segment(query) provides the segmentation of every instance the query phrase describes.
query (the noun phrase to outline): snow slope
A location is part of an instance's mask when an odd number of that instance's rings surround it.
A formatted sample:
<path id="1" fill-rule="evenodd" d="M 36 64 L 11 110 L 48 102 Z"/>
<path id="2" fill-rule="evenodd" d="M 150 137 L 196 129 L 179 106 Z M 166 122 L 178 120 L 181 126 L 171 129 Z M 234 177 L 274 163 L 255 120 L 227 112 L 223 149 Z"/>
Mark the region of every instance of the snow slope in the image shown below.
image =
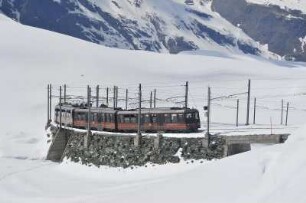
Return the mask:
<path id="1" fill-rule="evenodd" d="M 181 94 L 183 90 L 182 84 L 189 79 L 191 86 L 190 106 L 202 109 L 208 84 L 212 86 L 214 97 L 244 91 L 248 77 L 253 79 L 253 94 L 257 96 L 262 103 L 258 113 L 258 124 L 235 129 L 232 117 L 236 115 L 233 106 L 237 98 L 215 101 L 213 105 L 213 132 L 232 133 L 234 129 L 243 132 L 253 132 L 259 129 L 263 132 L 269 133 L 270 118 L 272 118 L 276 132 L 293 131 L 295 127 L 303 124 L 306 116 L 304 108 L 305 76 L 304 63 L 294 63 L 270 61 L 261 58 L 230 54 L 226 52 L 205 51 L 178 55 L 157 54 L 138 51 L 129 51 L 108 48 L 54 33 L 20 25 L 0 15 L 0 91 L 2 95 L 0 122 L 0 199 L 4 202 L 153 202 L 259 202 L 285 202 L 289 199 L 293 199 L 297 202 L 305 202 L 305 165 L 304 150 L 305 140 L 302 132 L 292 136 L 287 144 L 267 147 L 217 161 L 191 164 L 181 163 L 176 165 L 156 166 L 134 169 L 90 168 L 68 162 L 60 164 L 44 161 L 47 147 L 44 128 L 46 120 L 46 84 L 50 83 L 54 84 L 54 95 L 57 95 L 58 85 L 65 83 L 70 87 L 69 92 L 85 94 L 85 84 L 100 84 L 105 87 L 116 84 L 123 88 L 129 87 L 134 95 L 139 81 L 144 84 L 145 96 L 153 88 L 157 88 L 160 97 Z M 288 128 L 278 125 L 280 97 L 292 102 Z M 241 108 L 241 125 L 244 121 L 245 113 Z M 245 95 L 240 97 L 242 106 L 245 105 Z M 282 193 L 278 195 L 278 188 L 283 188 Z M 158 105 L 170 105 L 165 102 Z"/>
<path id="2" fill-rule="evenodd" d="M 65 34 L 110 47 L 115 47 L 127 49 L 146 50 L 157 52 L 164 52 L 177 53 L 188 50 L 207 49 L 240 51 L 246 53 L 258 55 L 269 55 L 263 47 L 249 37 L 242 31 L 225 20 L 216 13 L 211 10 L 209 2 L 199 1 L 195 1 L 194 5 L 187 5 L 181 0 L 127 0 L 123 1 L 117 0 L 108 1 L 86 0 L 77 0 L 56 1 L 48 0 L 38 3 L 32 0 L 22 0 L 18 1 L 2 0 L 2 6 L 0 3 L 0 10 L 8 16 L 24 24 L 49 30 Z M 41 10 L 46 10 L 49 12 L 41 12 Z"/>

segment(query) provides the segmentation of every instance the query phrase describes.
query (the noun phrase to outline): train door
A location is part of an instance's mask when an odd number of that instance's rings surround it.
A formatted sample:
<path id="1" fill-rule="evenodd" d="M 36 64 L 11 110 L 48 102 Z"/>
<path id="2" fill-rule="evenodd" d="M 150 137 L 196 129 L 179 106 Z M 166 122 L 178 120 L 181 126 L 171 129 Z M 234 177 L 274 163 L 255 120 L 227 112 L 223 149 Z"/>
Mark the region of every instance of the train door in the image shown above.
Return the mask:
<path id="1" fill-rule="evenodd" d="M 164 129 L 164 114 L 156 114 L 156 119 L 157 127 L 157 131 L 163 131 Z"/>

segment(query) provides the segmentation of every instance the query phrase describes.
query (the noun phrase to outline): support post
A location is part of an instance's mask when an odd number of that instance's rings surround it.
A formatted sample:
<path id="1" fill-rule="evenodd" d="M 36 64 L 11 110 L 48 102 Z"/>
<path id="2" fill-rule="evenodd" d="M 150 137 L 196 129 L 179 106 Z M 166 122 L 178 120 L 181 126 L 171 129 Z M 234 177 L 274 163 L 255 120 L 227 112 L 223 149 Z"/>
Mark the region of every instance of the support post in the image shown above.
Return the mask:
<path id="1" fill-rule="evenodd" d="M 50 86 L 48 83 L 47 90 L 47 123 L 49 123 L 50 117 L 50 112 L 49 107 L 50 109 L 50 103 L 49 105 L 50 101 L 50 97 L 49 99 L 50 93 L 49 94 L 50 90 Z"/>
<path id="2" fill-rule="evenodd" d="M 116 86 L 116 108 L 118 108 L 118 98 L 119 90 L 118 86 Z"/>
<path id="3" fill-rule="evenodd" d="M 208 96 L 207 111 L 207 134 L 206 132 L 207 140 L 208 147 L 210 144 L 210 138 L 211 140 L 210 133 L 210 115 L 211 111 L 210 113 L 211 101 L 211 89 L 212 88 L 208 87 Z"/>
<path id="4" fill-rule="evenodd" d="M 189 87 L 189 83 L 187 80 L 185 87 L 185 109 L 189 108 L 188 107 L 188 95 Z"/>
<path id="5" fill-rule="evenodd" d="M 89 85 L 87 87 L 87 106 L 88 110 L 87 121 L 87 133 L 85 137 L 84 135 L 84 147 L 87 148 L 88 148 L 89 144 L 89 140 L 91 135 L 91 122 L 90 124 L 91 120 L 91 89 Z"/>
<path id="6" fill-rule="evenodd" d="M 115 110 L 116 106 L 116 86 L 114 86 L 113 89 L 113 107 Z"/>
<path id="7" fill-rule="evenodd" d="M 142 96 L 142 87 L 140 83 L 139 85 L 139 99 L 138 114 L 138 129 L 137 134 L 134 141 L 134 145 L 138 147 L 141 145 L 141 136 L 142 138 L 141 131 L 141 110 L 142 106 L 141 108 Z"/>
<path id="8" fill-rule="evenodd" d="M 67 98 L 66 92 L 67 88 L 66 84 L 64 84 L 64 104 L 66 104 Z"/>
<path id="9" fill-rule="evenodd" d="M 250 103 L 251 89 L 251 81 L 249 78 L 248 83 L 248 91 L 247 106 L 247 112 L 246 121 L 246 125 L 249 125 L 249 121 L 250 109 Z"/>
<path id="10" fill-rule="evenodd" d="M 50 84 L 49 86 L 50 90 L 50 94 L 49 98 L 50 100 L 49 105 L 50 105 L 49 109 L 50 111 L 49 116 L 50 114 L 50 120 L 53 120 L 51 119 L 52 115 L 52 85 Z"/>
<path id="11" fill-rule="evenodd" d="M 128 89 L 126 89 L 126 93 L 125 104 L 125 108 L 127 111 L 128 107 L 128 99 L 129 101 L 128 96 Z"/>
<path id="12" fill-rule="evenodd" d="M 282 126 L 283 124 L 283 112 L 284 108 L 283 110 L 284 105 L 284 101 L 282 98 L 281 103 L 281 122 L 280 122 Z"/>
<path id="13" fill-rule="evenodd" d="M 142 101 L 142 87 L 140 83 L 139 85 L 139 91 L 138 95 L 139 93 L 139 97 L 138 112 L 138 129 L 137 134 L 140 135 L 141 135 L 141 113 L 142 103 L 141 105 Z"/>
<path id="14" fill-rule="evenodd" d="M 99 92 L 100 88 L 98 84 L 96 87 L 96 106 L 98 109 L 99 105 Z"/>
<path id="15" fill-rule="evenodd" d="M 108 108 L 109 105 L 109 89 L 107 86 L 106 91 L 106 104 Z"/>
<path id="16" fill-rule="evenodd" d="M 153 102 L 152 104 L 153 100 L 152 102 L 153 97 L 152 99 L 153 95 L 152 90 L 150 93 L 150 108 L 154 107 L 153 106 Z"/>
<path id="17" fill-rule="evenodd" d="M 257 123 L 256 122 L 256 106 L 257 100 L 255 96 L 254 101 L 254 106 L 253 119 L 253 124 Z"/>
<path id="18" fill-rule="evenodd" d="M 62 127 L 62 86 L 60 86 L 60 95 L 59 99 L 60 113 L 60 122 L 59 120 L 60 124 L 60 130 Z"/>
<path id="19" fill-rule="evenodd" d="M 154 108 L 156 108 L 156 95 L 157 97 L 156 93 L 156 89 L 154 89 Z"/>
<path id="20" fill-rule="evenodd" d="M 286 116 L 286 123 L 285 123 L 287 127 L 288 123 L 288 119 L 289 107 L 289 102 L 287 102 Z"/>
<path id="21" fill-rule="evenodd" d="M 237 99 L 237 103 L 236 114 L 236 127 L 240 126 L 239 125 L 239 99 Z"/>

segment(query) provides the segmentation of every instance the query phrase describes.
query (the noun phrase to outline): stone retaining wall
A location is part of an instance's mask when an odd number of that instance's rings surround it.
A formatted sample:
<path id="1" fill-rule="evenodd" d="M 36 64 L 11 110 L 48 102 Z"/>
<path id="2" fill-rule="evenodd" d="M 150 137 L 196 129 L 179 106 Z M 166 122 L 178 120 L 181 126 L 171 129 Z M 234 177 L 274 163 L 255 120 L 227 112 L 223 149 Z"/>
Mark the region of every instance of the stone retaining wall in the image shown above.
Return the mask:
<path id="1" fill-rule="evenodd" d="M 140 146 L 135 145 L 135 136 L 121 135 L 109 135 L 93 134 L 88 141 L 88 148 L 84 147 L 84 139 L 85 133 L 70 131 L 69 140 L 63 155 L 63 158 L 67 158 L 74 162 L 80 162 L 85 165 L 94 165 L 98 167 L 104 165 L 115 167 L 122 167 L 124 168 L 134 166 L 143 166 L 149 163 L 161 164 L 172 163 L 179 163 L 182 159 L 187 160 L 192 160 L 207 159 L 205 160 L 218 159 L 224 157 L 225 142 L 224 138 L 213 138 L 214 145 L 208 149 L 207 142 L 204 138 L 171 138 L 159 136 L 155 137 L 143 136 L 140 142 Z"/>

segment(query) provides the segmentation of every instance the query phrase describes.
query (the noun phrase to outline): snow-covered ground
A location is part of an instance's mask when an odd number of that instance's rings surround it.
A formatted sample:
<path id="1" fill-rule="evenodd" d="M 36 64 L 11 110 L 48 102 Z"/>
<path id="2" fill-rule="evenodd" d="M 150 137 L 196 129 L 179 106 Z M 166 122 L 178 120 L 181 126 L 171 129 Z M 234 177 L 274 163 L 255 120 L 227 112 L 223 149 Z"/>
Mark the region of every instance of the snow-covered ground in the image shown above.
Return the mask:
<path id="1" fill-rule="evenodd" d="M 247 2 L 259 4 L 268 5 L 275 5 L 279 6 L 284 9 L 299 10 L 303 12 L 304 13 L 306 13 L 306 1 L 304 0 L 247 0 Z"/>
<path id="2" fill-rule="evenodd" d="M 20 25 L 0 15 L 0 91 L 2 95 L 0 121 L 0 202 L 185 202 L 292 202 L 305 202 L 306 158 L 304 128 L 292 135 L 287 144 L 263 147 L 257 146 L 250 152 L 216 161 L 192 164 L 185 162 L 176 165 L 156 166 L 135 169 L 91 168 L 68 162 L 60 164 L 44 161 L 47 146 L 44 128 L 46 121 L 46 85 L 50 83 L 54 84 L 54 95 L 58 94 L 59 85 L 68 83 L 68 94 L 86 94 L 86 84 L 94 85 L 99 84 L 103 87 L 117 85 L 122 88 L 129 88 L 132 95 L 136 96 L 137 84 L 143 83 L 145 95 L 149 96 L 151 90 L 157 87 L 158 97 L 162 99 L 157 106 L 174 105 L 165 101 L 166 98 L 184 95 L 184 84 L 187 79 L 190 83 L 190 106 L 202 109 L 206 102 L 207 85 L 212 86 L 212 97 L 222 97 L 213 101 L 212 116 L 212 132 L 224 134 L 270 133 L 271 120 L 273 133 L 294 131 L 305 123 L 306 113 L 305 82 L 306 72 L 304 63 L 296 63 L 269 61 L 258 57 L 206 51 L 176 55 L 158 54 L 139 51 L 130 51 L 107 48 L 58 34 Z M 252 99 L 256 96 L 258 101 L 257 124 L 248 127 L 244 126 L 246 99 L 245 94 L 225 99 L 222 96 L 246 92 L 248 78 L 252 78 Z M 281 98 L 290 103 L 289 120 L 288 128 L 280 124 L 280 110 Z M 240 119 L 241 127 L 235 128 L 235 106 L 237 97 L 241 100 Z M 181 102 L 179 96 L 171 102 Z M 205 115 L 201 110 L 203 124 Z"/>

